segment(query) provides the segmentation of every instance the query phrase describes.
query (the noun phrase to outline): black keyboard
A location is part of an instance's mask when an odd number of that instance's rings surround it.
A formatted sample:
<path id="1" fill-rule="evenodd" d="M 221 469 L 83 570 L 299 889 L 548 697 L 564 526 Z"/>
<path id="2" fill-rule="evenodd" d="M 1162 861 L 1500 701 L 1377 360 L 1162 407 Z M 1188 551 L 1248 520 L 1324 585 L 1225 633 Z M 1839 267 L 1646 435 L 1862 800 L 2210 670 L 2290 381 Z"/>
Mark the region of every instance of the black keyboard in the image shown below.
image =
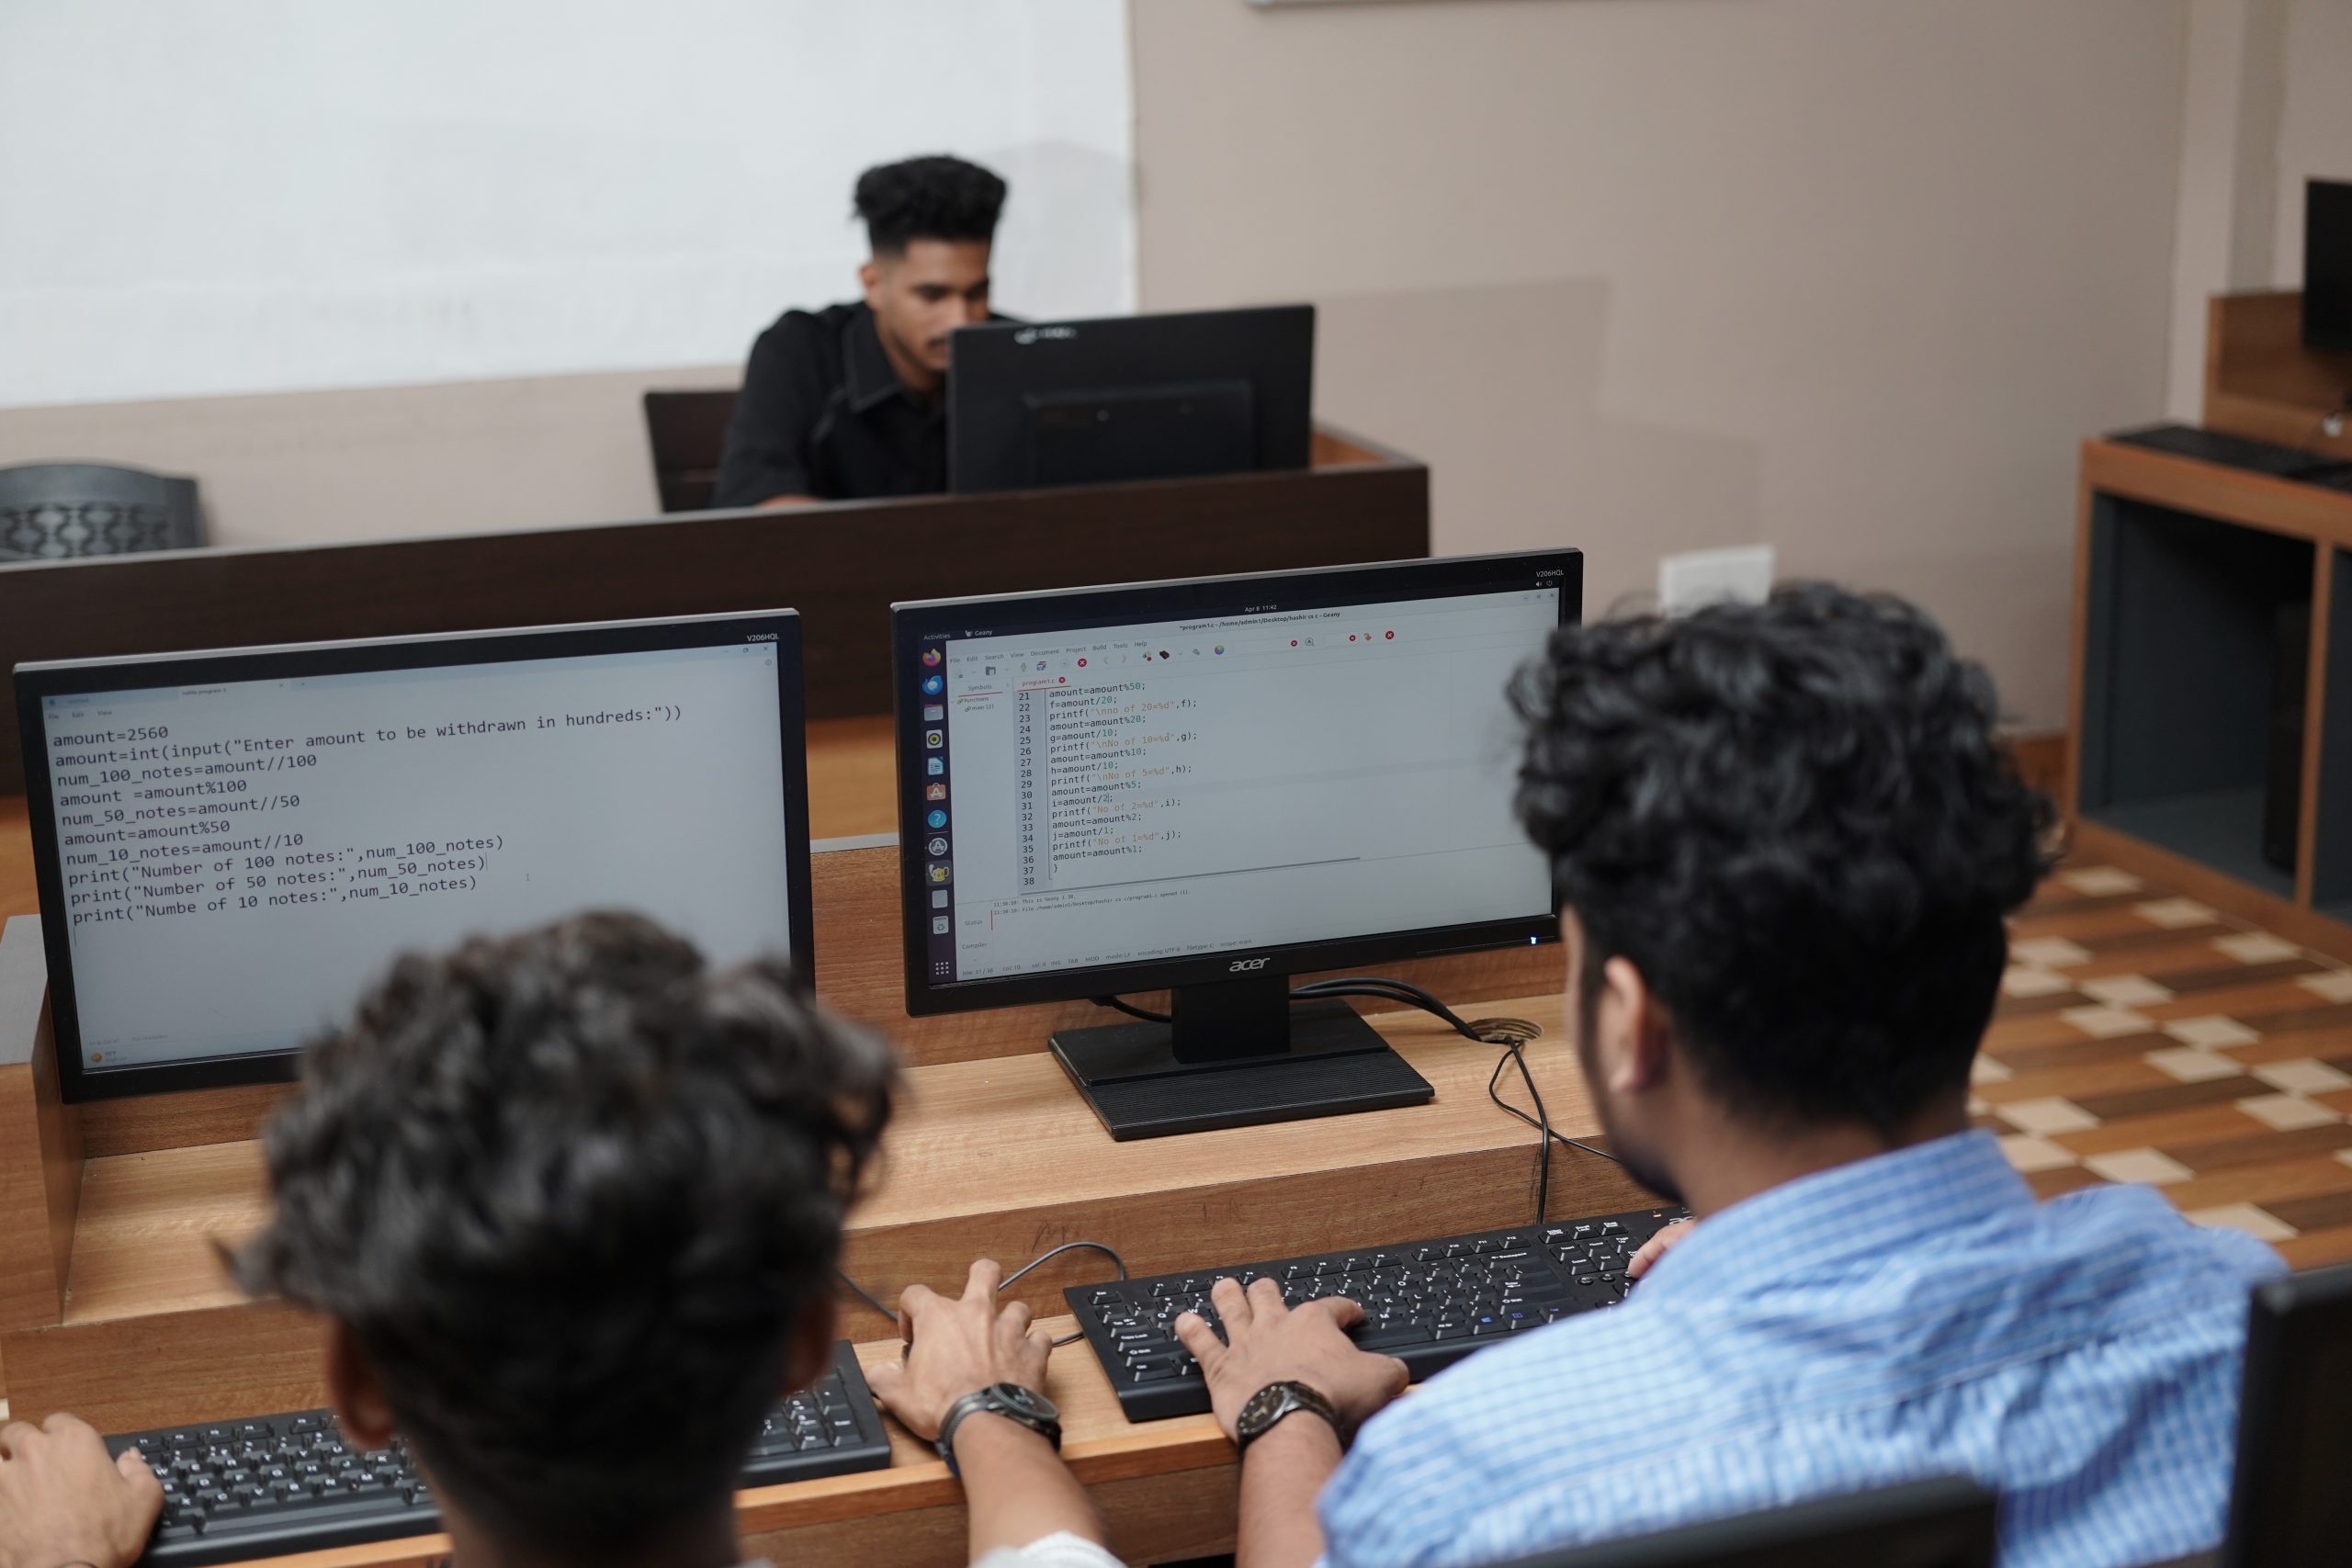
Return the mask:
<path id="1" fill-rule="evenodd" d="M 1207 1292 L 1220 1275 L 1248 1283 L 1267 1276 L 1282 1281 L 1285 1302 L 1295 1304 L 1329 1295 L 1351 1298 L 1365 1309 L 1365 1321 L 1351 1333 L 1361 1348 L 1397 1356 L 1418 1382 L 1495 1341 L 1574 1314 L 1614 1305 L 1627 1294 L 1624 1261 L 1651 1234 L 1687 1213 L 1672 1206 L 1377 1247 L 1072 1287 L 1064 1292 L 1131 1422 L 1206 1412 L 1211 1406 L 1198 1367 L 1172 1333 L 1174 1317 L 1190 1309 L 1218 1325 Z"/>
<path id="2" fill-rule="evenodd" d="M 437 1506 L 410 1465 L 403 1444 L 371 1452 L 346 1446 L 329 1411 L 316 1410 L 107 1437 L 110 1452 L 138 1447 L 164 1483 L 165 1506 L 141 1562 L 158 1568 L 219 1563 L 434 1532 L 442 1528 Z M 809 1389 L 789 1396 L 767 1417 L 743 1472 L 743 1486 L 762 1486 L 883 1468 L 891 1456 L 880 1416 L 848 1343 L 835 1344 L 831 1369 Z"/>
<path id="3" fill-rule="evenodd" d="M 2352 473 L 2352 467 L 2342 457 L 2188 425 L 2164 424 L 2110 434 L 2109 440 L 2217 464 L 2307 482 L 2330 483 L 2336 475 Z"/>

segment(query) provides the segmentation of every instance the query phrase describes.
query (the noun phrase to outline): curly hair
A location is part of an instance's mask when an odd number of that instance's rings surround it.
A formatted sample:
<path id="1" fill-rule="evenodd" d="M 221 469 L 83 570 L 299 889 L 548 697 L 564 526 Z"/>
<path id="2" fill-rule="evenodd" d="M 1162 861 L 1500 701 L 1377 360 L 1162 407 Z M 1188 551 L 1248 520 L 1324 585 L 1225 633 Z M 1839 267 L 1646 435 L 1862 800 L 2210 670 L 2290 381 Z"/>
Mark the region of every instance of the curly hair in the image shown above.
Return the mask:
<path id="1" fill-rule="evenodd" d="M 1885 1133 L 1962 1085 L 1993 1008 L 2007 954 L 2006 919 L 2048 871 L 2052 805 L 2023 783 L 1996 732 L 1996 696 L 1984 670 L 1955 656 L 1937 626 L 1906 602 L 1817 584 L 1790 584 L 1759 605 L 1717 605 L 1678 619 L 1645 616 L 1563 628 L 1513 682 L 1512 700 L 1528 726 L 1517 807 L 1585 935 L 1578 992 L 1589 1016 L 1608 958 L 1629 958 L 1671 1018 L 1674 1035 L 1711 1095 L 1752 1117 L 1789 1125 L 1860 1122 Z"/>
<path id="2" fill-rule="evenodd" d="M 277 1213 L 233 1261 L 242 1284 L 319 1310 L 345 1325 L 378 1375 L 395 1420 L 436 1483 L 489 1528 L 543 1548 L 607 1555 L 687 1517 L 729 1490 L 764 1411 L 783 1391 L 788 1337 L 808 1303 L 828 1293 L 845 1213 L 889 1116 L 896 1070 L 886 1047 L 820 1012 L 779 963 L 710 973 L 693 946 L 637 916 L 596 912 L 504 940 L 472 939 L 447 955 L 403 956 L 345 1029 L 305 1053 L 301 1090 L 270 1120 L 263 1139 Z"/>
<path id="3" fill-rule="evenodd" d="M 911 240 L 991 241 L 1008 190 L 1003 179 L 982 166 L 951 156 L 932 154 L 865 170 L 855 184 L 854 214 L 865 224 L 872 251 L 876 256 L 902 254 Z"/>

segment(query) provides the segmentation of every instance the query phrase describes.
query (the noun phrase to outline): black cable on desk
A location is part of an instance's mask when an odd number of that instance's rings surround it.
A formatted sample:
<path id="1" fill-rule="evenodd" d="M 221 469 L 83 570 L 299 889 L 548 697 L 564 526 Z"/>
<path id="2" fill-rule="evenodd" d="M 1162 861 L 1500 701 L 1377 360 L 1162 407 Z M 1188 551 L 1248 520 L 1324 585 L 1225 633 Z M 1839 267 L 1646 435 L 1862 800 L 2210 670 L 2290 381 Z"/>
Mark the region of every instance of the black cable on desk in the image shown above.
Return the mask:
<path id="1" fill-rule="evenodd" d="M 1540 1224 L 1547 1213 L 1551 1145 L 1555 1142 L 1622 1164 L 1614 1154 L 1555 1132 L 1522 1053 L 1527 1040 L 1482 1032 L 1444 1005 L 1436 996 L 1418 985 L 1393 977 L 1366 976 L 1313 981 L 1290 990 L 1292 1001 L 1357 996 L 1378 998 L 1420 1009 L 1441 1019 L 1464 1038 L 1506 1045 L 1487 1087 L 1489 1098 L 1497 1106 L 1539 1132 L 1536 1217 Z M 1516 1066 L 1536 1111 L 1532 1117 L 1502 1099 L 1498 1089 L 1506 1064 Z M 1099 1004 L 1148 1021 L 1168 1022 L 1169 1015 L 1138 1009 L 1112 997 L 1093 998 Z"/>
<path id="2" fill-rule="evenodd" d="M 1105 1244 L 1090 1240 L 1077 1240 L 1057 1246 L 1038 1256 L 1001 1280 L 998 1288 L 1001 1292 L 1046 1262 L 1065 1253 L 1077 1249 L 1090 1249 L 1101 1252 L 1109 1258 L 1116 1269 L 1116 1278 L 1123 1281 L 1130 1276 L 1120 1254 Z M 835 1271 L 841 1281 L 875 1311 L 896 1323 L 898 1318 L 896 1309 L 884 1304 L 837 1265 Z M 1075 1342 L 1084 1337 L 1082 1330 L 1051 1341 L 1056 1348 Z"/>

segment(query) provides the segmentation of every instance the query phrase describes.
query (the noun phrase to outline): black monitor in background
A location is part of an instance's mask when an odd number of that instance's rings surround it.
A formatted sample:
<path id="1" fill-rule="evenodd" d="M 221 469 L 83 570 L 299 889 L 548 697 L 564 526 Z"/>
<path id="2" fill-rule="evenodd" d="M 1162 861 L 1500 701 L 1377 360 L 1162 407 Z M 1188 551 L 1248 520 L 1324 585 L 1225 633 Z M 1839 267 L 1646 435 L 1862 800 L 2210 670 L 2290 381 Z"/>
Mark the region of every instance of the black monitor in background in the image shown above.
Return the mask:
<path id="1" fill-rule="evenodd" d="M 1171 988 L 1170 1017 L 1056 1032 L 1051 1048 L 1115 1138 L 1146 1136 L 1423 1102 L 1431 1088 L 1343 1002 L 1292 1003 L 1292 974 L 1547 940 L 1557 935 L 1548 863 L 1521 832 L 1512 809 L 1520 742 L 1505 684 L 1580 607 L 1581 555 L 1559 550 L 893 605 L 908 1011 L 920 1015 Z"/>
<path id="2" fill-rule="evenodd" d="M 1994 1568 L 1997 1540 L 1996 1495 L 1970 1479 L 1948 1477 L 1918 1481 L 1601 1544 L 1561 1550 L 1514 1560 L 1504 1568 Z"/>
<path id="3" fill-rule="evenodd" d="M 771 612 L 18 665 L 15 680 L 62 1088 L 74 1100 L 291 1078 L 300 1045 L 346 1019 L 356 997 L 401 951 L 525 928 L 591 908 L 639 910 L 695 942 L 716 964 L 787 953 L 806 976 L 812 953 L 800 637 L 797 614 Z"/>
<path id="4" fill-rule="evenodd" d="M 2269 1568 L 2274 1565 L 2343 1562 L 2352 1537 L 2352 1264 L 2268 1281 L 2252 1292 L 2228 1537 L 2220 1558 L 2225 1568 Z"/>
<path id="5" fill-rule="evenodd" d="M 1309 462 L 1315 311 L 1309 304 L 1057 322 L 994 322 L 960 328 L 953 335 L 947 397 L 949 490 L 961 493 L 1302 468 Z"/>
<path id="6" fill-rule="evenodd" d="M 2307 347 L 2352 351 L 2352 182 L 2312 180 L 2307 183 L 2301 335 Z"/>

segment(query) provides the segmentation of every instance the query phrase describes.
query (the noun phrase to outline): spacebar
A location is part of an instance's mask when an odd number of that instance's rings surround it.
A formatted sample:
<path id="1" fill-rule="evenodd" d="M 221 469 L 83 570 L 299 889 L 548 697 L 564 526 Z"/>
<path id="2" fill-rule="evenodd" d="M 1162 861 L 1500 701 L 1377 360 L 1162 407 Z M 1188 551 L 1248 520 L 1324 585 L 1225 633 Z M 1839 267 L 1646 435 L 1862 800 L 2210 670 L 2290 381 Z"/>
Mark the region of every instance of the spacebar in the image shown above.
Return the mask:
<path id="1" fill-rule="evenodd" d="M 222 1513 L 205 1520 L 201 1539 L 212 1540 L 230 1535 L 278 1530 L 326 1531 L 342 1525 L 394 1521 L 412 1522 L 414 1533 L 427 1533 L 438 1529 L 437 1508 L 409 1504 L 397 1491 L 355 1496 L 298 1498 L 268 1505 L 243 1513 Z"/>
<path id="2" fill-rule="evenodd" d="M 1433 1333 L 1428 1326 L 1392 1325 L 1369 1330 L 1351 1337 L 1357 1349 L 1376 1350 L 1403 1346 L 1433 1342 Z"/>

